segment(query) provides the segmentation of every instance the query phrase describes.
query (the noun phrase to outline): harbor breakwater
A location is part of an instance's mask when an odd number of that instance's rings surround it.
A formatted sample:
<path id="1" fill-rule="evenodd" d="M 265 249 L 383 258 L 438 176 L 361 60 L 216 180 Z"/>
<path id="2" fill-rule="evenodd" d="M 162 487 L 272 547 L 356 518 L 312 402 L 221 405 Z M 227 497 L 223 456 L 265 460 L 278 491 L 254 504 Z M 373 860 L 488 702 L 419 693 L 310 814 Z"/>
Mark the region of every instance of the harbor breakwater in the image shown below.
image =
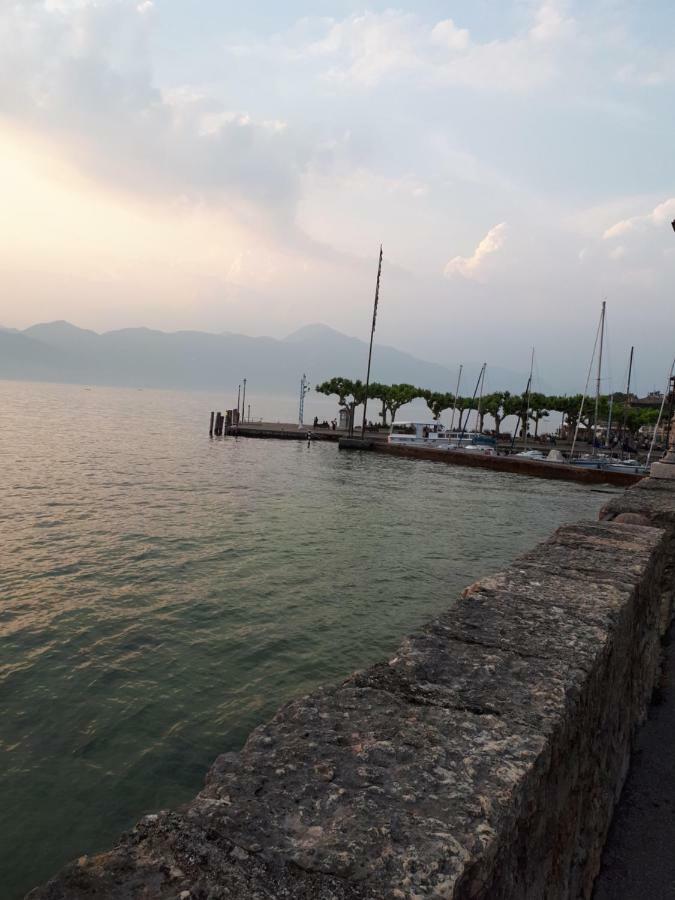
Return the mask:
<path id="1" fill-rule="evenodd" d="M 474 468 L 480 468 L 520 475 L 557 480 L 573 481 L 584 484 L 609 484 L 619 487 L 627 487 L 637 483 L 646 476 L 629 472 L 614 471 L 608 468 L 575 466 L 564 463 L 558 463 L 506 454 L 492 455 L 461 450 L 439 450 L 431 448 L 390 444 L 384 441 L 362 441 L 357 438 L 340 438 L 339 449 L 363 451 L 372 451 L 393 456 L 437 462 Z"/>
<path id="2" fill-rule="evenodd" d="M 71 898 L 302 898 L 306 900 L 372 900 L 384 898 L 589 898 L 611 817 L 629 765 L 631 748 L 659 674 L 662 636 L 671 618 L 675 577 L 675 488 L 671 482 L 647 478 L 605 506 L 599 522 L 565 526 L 501 572 L 472 584 L 459 598 L 448 598 L 447 612 L 404 640 L 394 657 L 284 706 L 271 721 L 255 730 L 239 753 L 220 756 L 209 771 L 204 790 L 185 808 L 148 815 L 110 851 L 73 862 L 46 885 L 30 893 L 31 900 Z"/>
<path id="3" fill-rule="evenodd" d="M 360 436 L 349 437 L 342 433 L 326 429 L 300 428 L 296 425 L 256 423 L 230 427 L 225 430 L 226 436 L 233 437 L 306 441 L 322 441 L 337 442 L 342 450 L 371 451 L 394 456 L 490 470 L 553 480 L 573 481 L 584 484 L 609 484 L 619 487 L 629 487 L 642 479 L 645 475 L 619 471 L 608 468 L 574 466 L 529 458 L 506 453 L 491 455 L 460 450 L 452 450 L 387 443 L 387 430 L 376 433 L 368 433 L 364 441 Z"/>

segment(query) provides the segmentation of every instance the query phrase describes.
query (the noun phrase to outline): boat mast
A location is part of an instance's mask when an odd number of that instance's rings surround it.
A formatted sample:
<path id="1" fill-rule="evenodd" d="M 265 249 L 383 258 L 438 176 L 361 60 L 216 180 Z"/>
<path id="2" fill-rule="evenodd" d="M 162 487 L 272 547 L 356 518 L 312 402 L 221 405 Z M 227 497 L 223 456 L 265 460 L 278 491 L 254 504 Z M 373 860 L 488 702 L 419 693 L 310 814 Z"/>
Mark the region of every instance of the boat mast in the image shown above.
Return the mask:
<path id="1" fill-rule="evenodd" d="M 375 332 L 376 320 L 379 296 L 380 280 L 381 274 L 383 253 L 381 244 L 380 248 L 374 304 L 370 340 L 366 381 L 365 387 L 363 416 L 361 434 L 361 441 L 365 439 L 366 416 L 372 353 L 374 333 Z"/>
<path id="2" fill-rule="evenodd" d="M 533 375 L 534 358 L 535 348 L 532 346 L 531 359 L 531 363 L 527 387 L 526 413 L 524 427 L 525 434 L 524 435 L 524 448 L 527 449 L 528 433 L 528 427 L 530 407 L 532 381 Z"/>
<path id="3" fill-rule="evenodd" d="M 627 382 L 622 421 L 620 432 L 621 448 L 621 460 L 624 456 L 625 431 L 629 406 L 630 388 L 633 362 L 634 350 L 634 346 L 631 346 L 629 362 Z"/>
<path id="4" fill-rule="evenodd" d="M 478 425 L 480 418 L 482 403 L 485 376 L 487 363 L 485 362 L 483 365 L 481 372 L 479 397 L 477 409 L 476 431 L 478 431 Z"/>
<path id="5" fill-rule="evenodd" d="M 510 450 L 513 451 L 518 434 L 518 430 L 523 420 L 523 414 L 525 411 L 525 433 L 524 437 L 525 443 L 525 450 L 527 447 L 527 421 L 529 418 L 529 407 L 533 372 L 534 354 L 534 347 L 532 347 L 531 364 L 530 371 L 524 395 L 527 399 L 525 408 L 521 405 L 520 413 L 518 415 L 518 424 L 516 427 L 512 438 Z"/>
<path id="6" fill-rule="evenodd" d="M 462 374 L 463 366 L 464 365 L 460 364 L 459 369 L 457 382 L 456 389 L 453 401 L 452 415 L 451 419 L 450 428 L 451 433 L 454 425 L 455 412 L 457 407 L 457 400 L 459 392 L 461 378 Z"/>
<path id="7" fill-rule="evenodd" d="M 590 382 L 595 354 L 597 348 L 601 325 L 603 320 L 601 316 L 596 333 L 593 350 L 587 373 L 587 377 L 577 418 L 570 454 L 570 459 L 573 458 L 574 451 L 577 440 L 579 429 L 581 424 L 583 411 L 588 393 L 588 390 Z"/>
<path id="8" fill-rule="evenodd" d="M 656 439 L 657 432 L 659 428 L 665 405 L 666 400 L 672 383 L 673 375 L 675 371 L 675 358 L 674 358 L 669 372 L 665 390 L 663 395 L 658 418 L 654 428 L 649 450 L 645 464 L 648 468 L 650 463 Z"/>
<path id="9" fill-rule="evenodd" d="M 601 384 L 602 358 L 603 353 L 604 333 L 606 306 L 606 301 L 602 300 L 602 305 L 600 325 L 600 339 L 596 387 L 596 393 L 594 417 L 593 430 L 593 456 L 595 456 L 597 451 L 596 444 L 596 439 L 598 420 L 599 404 Z"/>
<path id="10" fill-rule="evenodd" d="M 470 409 L 473 408 L 473 402 L 475 401 L 484 372 L 485 365 L 484 363 L 479 374 L 475 389 L 474 390 L 471 403 L 471 408 L 468 410 L 466 419 L 462 428 L 459 440 L 460 449 L 461 448 L 461 444 L 465 433 L 469 418 L 470 413 Z"/>

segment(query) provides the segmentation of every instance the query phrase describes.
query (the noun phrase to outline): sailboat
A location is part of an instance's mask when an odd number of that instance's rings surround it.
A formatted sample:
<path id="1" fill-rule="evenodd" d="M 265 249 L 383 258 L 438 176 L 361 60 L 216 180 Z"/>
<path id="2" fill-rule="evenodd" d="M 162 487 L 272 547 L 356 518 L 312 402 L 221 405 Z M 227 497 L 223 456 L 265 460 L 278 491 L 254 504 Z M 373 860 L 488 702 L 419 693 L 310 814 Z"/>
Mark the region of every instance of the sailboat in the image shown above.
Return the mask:
<path id="1" fill-rule="evenodd" d="M 640 464 L 637 460 L 627 459 L 615 459 L 605 454 L 598 454 L 598 420 L 602 374 L 602 364 L 605 330 L 606 308 L 606 302 L 603 299 L 599 325 L 586 384 L 587 389 L 596 348 L 599 340 L 599 345 L 594 412 L 592 434 L 592 453 L 579 456 L 575 459 L 573 455 L 586 396 L 585 392 L 582 401 L 570 455 L 569 464 L 590 468 L 637 474 L 648 474 L 648 467 Z M 628 397 L 633 357 L 633 347 L 631 349 L 627 389 L 626 402 Z M 609 428 L 611 420 L 611 405 L 610 407 L 610 420 L 607 427 L 607 438 L 609 438 Z M 626 413 L 624 410 L 624 424 Z"/>
<path id="2" fill-rule="evenodd" d="M 630 404 L 629 398 L 630 396 L 631 378 L 633 365 L 634 347 L 631 345 L 629 360 L 627 381 L 623 412 L 622 421 L 619 433 L 619 437 L 621 444 L 621 454 L 620 458 L 613 457 L 609 459 L 609 465 L 612 471 L 630 472 L 640 474 L 648 474 L 648 466 L 641 465 L 637 459 L 624 458 L 624 451 L 627 415 Z"/>

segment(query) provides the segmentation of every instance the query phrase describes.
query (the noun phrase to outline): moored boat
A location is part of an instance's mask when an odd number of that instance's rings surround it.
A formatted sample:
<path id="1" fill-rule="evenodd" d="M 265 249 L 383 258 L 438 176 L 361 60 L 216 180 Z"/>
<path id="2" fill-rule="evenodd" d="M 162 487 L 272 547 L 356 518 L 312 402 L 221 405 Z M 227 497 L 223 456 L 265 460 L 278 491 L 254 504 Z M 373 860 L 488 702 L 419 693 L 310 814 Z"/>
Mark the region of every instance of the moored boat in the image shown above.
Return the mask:
<path id="1" fill-rule="evenodd" d="M 401 446 L 424 447 L 429 449 L 450 450 L 456 449 L 489 454 L 496 454 L 496 438 L 476 432 L 451 430 L 438 422 L 427 423 L 421 422 L 396 422 L 392 425 L 388 439 L 389 444 Z"/>

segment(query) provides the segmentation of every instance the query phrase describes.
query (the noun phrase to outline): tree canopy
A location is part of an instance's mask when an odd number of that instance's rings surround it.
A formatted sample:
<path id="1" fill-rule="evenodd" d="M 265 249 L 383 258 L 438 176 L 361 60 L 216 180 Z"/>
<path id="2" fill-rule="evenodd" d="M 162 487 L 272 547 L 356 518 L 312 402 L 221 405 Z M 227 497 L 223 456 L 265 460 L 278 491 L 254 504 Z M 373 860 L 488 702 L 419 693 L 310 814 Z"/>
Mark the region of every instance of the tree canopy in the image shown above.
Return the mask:
<path id="1" fill-rule="evenodd" d="M 583 395 L 546 395 L 537 391 L 527 394 L 513 394 L 508 391 L 495 391 L 478 398 L 455 396 L 449 392 L 433 391 L 405 383 L 388 385 L 376 382 L 369 386 L 367 399 L 380 400 L 379 416 L 385 426 L 394 422 L 400 409 L 415 399 L 423 398 L 434 420 L 438 420 L 445 411 L 456 407 L 459 412 L 456 428 L 465 427 L 470 413 L 475 410 L 478 415 L 477 426 L 482 430 L 484 416 L 490 416 L 494 423 L 494 430 L 498 436 L 505 421 L 511 417 L 517 419 L 513 427 L 522 433 L 528 431 L 530 422 L 534 424 L 534 435 L 538 434 L 540 423 L 554 411 L 562 414 L 562 421 L 572 432 L 578 424 L 590 428 L 595 413 L 595 399 L 588 396 L 582 406 Z M 612 408 L 612 425 L 617 432 L 621 430 L 625 415 L 625 431 L 634 436 L 642 426 L 655 424 L 659 411 L 649 408 L 625 407 L 625 394 L 601 395 L 598 407 L 598 422 L 606 426 L 610 413 L 610 399 Z M 355 409 L 365 401 L 365 385 L 359 380 L 336 377 L 316 386 L 316 391 L 328 396 L 337 395 L 339 406 L 348 410 L 351 431 L 353 429 Z"/>

